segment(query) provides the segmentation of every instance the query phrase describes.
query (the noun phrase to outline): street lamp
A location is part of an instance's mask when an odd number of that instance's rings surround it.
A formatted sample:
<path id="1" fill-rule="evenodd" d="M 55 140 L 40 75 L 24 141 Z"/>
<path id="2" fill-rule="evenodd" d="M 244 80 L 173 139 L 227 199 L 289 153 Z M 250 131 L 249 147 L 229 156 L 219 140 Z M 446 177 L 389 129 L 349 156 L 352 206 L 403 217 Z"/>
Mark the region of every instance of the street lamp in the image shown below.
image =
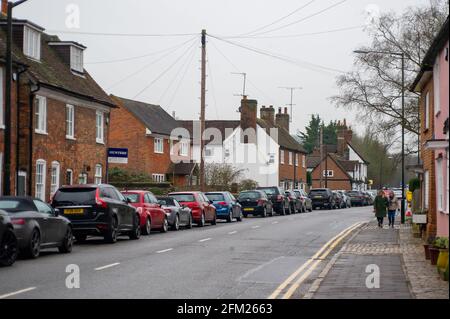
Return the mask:
<path id="1" fill-rule="evenodd" d="M 361 54 L 371 54 L 369 53 L 377 54 L 381 54 L 397 56 L 401 57 L 402 71 L 402 120 L 401 124 L 402 128 L 402 151 L 401 155 L 402 161 L 402 177 L 401 186 L 402 190 L 401 221 L 403 225 L 405 222 L 405 54 L 402 52 L 375 51 L 367 50 L 355 50 L 354 53 Z"/>

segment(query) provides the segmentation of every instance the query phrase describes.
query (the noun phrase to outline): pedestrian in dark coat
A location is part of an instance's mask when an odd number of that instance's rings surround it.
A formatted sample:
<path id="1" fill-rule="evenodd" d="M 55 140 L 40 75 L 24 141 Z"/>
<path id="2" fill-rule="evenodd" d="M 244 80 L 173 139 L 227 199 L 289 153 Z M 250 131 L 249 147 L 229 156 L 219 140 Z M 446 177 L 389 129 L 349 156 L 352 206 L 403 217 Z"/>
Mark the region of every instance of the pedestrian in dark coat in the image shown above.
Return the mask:
<path id="1" fill-rule="evenodd" d="M 387 211 L 389 204 L 389 202 L 385 195 L 384 191 L 380 190 L 374 201 L 374 208 L 375 216 L 377 217 L 378 223 L 379 228 L 383 228 L 383 225 L 384 219 L 387 215 Z"/>

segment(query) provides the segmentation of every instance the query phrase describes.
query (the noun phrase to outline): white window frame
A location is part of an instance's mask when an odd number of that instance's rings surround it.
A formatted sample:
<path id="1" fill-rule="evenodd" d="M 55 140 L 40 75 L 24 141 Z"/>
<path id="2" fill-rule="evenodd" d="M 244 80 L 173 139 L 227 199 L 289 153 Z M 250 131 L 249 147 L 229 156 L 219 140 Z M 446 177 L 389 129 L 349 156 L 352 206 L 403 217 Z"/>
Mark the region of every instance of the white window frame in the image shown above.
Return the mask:
<path id="1" fill-rule="evenodd" d="M 59 189 L 60 185 L 60 166 L 59 162 L 55 161 L 51 163 L 51 181 L 50 196 L 54 196 L 52 195 Z"/>
<path id="2" fill-rule="evenodd" d="M 47 131 L 47 98 L 42 96 L 36 96 L 36 112 L 35 110 L 36 127 L 35 132 L 39 134 L 48 134 Z"/>
<path id="3" fill-rule="evenodd" d="M 327 173 L 328 175 L 328 177 L 334 177 L 334 170 L 324 170 L 323 173 L 323 177 L 327 177 Z"/>
<path id="4" fill-rule="evenodd" d="M 291 152 L 290 151 L 288 157 L 289 155 L 289 165 L 292 166 L 293 164 L 293 153 Z"/>
<path id="5" fill-rule="evenodd" d="M 295 156 L 295 166 L 298 167 L 299 167 L 299 154 L 296 153 Z"/>
<path id="6" fill-rule="evenodd" d="M 435 64 L 433 72 L 434 92 L 434 114 L 437 115 L 439 114 L 441 110 L 440 99 L 440 68 L 438 58 Z"/>
<path id="7" fill-rule="evenodd" d="M 104 144 L 104 112 L 100 111 L 96 111 L 96 143 L 100 144 Z"/>
<path id="8" fill-rule="evenodd" d="M 152 178 L 154 182 L 159 183 L 161 183 L 165 182 L 165 174 L 152 174 Z"/>
<path id="9" fill-rule="evenodd" d="M 4 78 L 5 80 L 4 73 L 4 68 L 2 67 L 0 67 L 0 129 L 4 129 L 5 128 L 4 115 L 5 102 L 4 97 L 4 87 L 5 83 Z"/>
<path id="10" fill-rule="evenodd" d="M 42 200 L 43 201 L 45 201 L 46 197 L 46 161 L 42 159 L 38 159 L 36 162 L 35 179 L 35 197 Z M 40 167 L 41 169 L 38 168 Z"/>
<path id="11" fill-rule="evenodd" d="M 67 168 L 65 177 L 66 179 L 66 184 L 67 182 L 67 177 L 69 173 L 70 175 L 70 180 L 68 182 L 68 186 L 73 185 L 73 174 L 74 174 L 72 169 L 68 169 Z"/>
<path id="12" fill-rule="evenodd" d="M 284 150 L 280 150 L 280 164 L 285 164 L 285 154 Z"/>
<path id="13" fill-rule="evenodd" d="M 424 209 L 428 209 L 429 207 L 429 203 L 430 185 L 430 175 L 428 170 L 426 171 L 425 171 L 423 176 L 424 180 L 424 199 L 423 201 L 424 205 Z"/>
<path id="14" fill-rule="evenodd" d="M 164 152 L 164 140 L 163 138 L 159 138 L 155 137 L 154 140 L 154 153 L 159 154 L 163 154 Z"/>
<path id="15" fill-rule="evenodd" d="M 75 109 L 74 105 L 67 104 L 66 107 L 66 138 L 69 139 L 75 139 Z"/>
<path id="16" fill-rule="evenodd" d="M 306 155 L 302 155 L 302 167 L 305 168 L 306 168 Z"/>
<path id="17" fill-rule="evenodd" d="M 95 170 L 94 183 L 98 185 L 101 184 L 102 184 L 103 170 L 103 166 L 100 164 L 98 164 L 95 166 Z"/>
<path id="18" fill-rule="evenodd" d="M 175 155 L 174 146 L 174 141 L 171 139 L 169 139 L 169 143 L 170 155 Z"/>
<path id="19" fill-rule="evenodd" d="M 84 65 L 83 50 L 77 47 L 73 46 L 71 46 L 70 53 L 70 58 L 71 68 L 72 70 L 80 73 L 84 73 Z"/>
<path id="20" fill-rule="evenodd" d="M 81 173 L 78 177 L 78 184 L 82 185 L 87 184 L 88 180 L 88 176 L 87 173 Z"/>
<path id="21" fill-rule="evenodd" d="M 424 114 L 424 118 L 425 130 L 429 129 L 430 127 L 430 92 L 428 91 L 425 96 L 425 103 Z"/>
<path id="22" fill-rule="evenodd" d="M 24 26 L 23 50 L 25 56 L 35 60 L 40 61 L 41 57 L 41 33 L 38 31 L 28 26 Z"/>
<path id="23" fill-rule="evenodd" d="M 436 161 L 436 185 L 437 189 L 436 193 L 437 199 L 437 205 L 438 211 L 444 211 L 444 204 L 445 206 L 444 200 L 445 202 L 444 195 L 444 162 L 442 158 L 441 158 Z"/>
<path id="24" fill-rule="evenodd" d="M 181 141 L 180 144 L 180 150 L 179 155 L 181 156 L 185 156 L 185 157 L 189 155 L 189 145 L 191 144 L 185 141 Z"/>

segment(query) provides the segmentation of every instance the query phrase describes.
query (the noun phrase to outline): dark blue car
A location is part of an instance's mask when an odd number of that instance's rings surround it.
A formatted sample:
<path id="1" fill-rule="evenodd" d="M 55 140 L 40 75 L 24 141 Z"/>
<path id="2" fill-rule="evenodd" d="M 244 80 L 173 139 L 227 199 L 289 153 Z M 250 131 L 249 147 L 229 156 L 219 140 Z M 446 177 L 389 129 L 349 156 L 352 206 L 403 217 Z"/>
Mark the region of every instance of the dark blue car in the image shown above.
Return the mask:
<path id="1" fill-rule="evenodd" d="M 239 222 L 243 220 L 243 215 L 241 206 L 233 195 L 229 192 L 209 192 L 205 194 L 210 201 L 212 202 L 216 209 L 216 215 L 218 219 L 226 220 L 228 222 L 232 222 L 234 218 Z"/>

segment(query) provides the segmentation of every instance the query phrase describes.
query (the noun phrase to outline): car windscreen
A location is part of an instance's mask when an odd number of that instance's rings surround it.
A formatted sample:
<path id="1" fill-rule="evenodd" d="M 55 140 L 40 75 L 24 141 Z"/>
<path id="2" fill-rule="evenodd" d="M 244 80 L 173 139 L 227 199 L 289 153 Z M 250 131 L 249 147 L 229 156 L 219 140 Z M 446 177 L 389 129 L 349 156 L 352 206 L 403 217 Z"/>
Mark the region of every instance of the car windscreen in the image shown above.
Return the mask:
<path id="1" fill-rule="evenodd" d="M 207 198 L 212 201 L 225 201 L 225 198 L 223 194 L 213 193 L 208 193 L 210 194 L 206 194 Z"/>
<path id="2" fill-rule="evenodd" d="M 326 195 L 329 193 L 325 190 L 321 189 L 316 189 L 318 190 L 312 190 L 310 191 L 310 195 Z"/>
<path id="3" fill-rule="evenodd" d="M 175 202 L 173 198 L 158 198 L 158 203 L 162 206 L 176 206 Z"/>
<path id="4" fill-rule="evenodd" d="M 95 204 L 96 188 L 65 188 L 58 190 L 54 196 L 53 201 L 53 205 L 57 206 L 60 205 L 90 205 Z"/>
<path id="5" fill-rule="evenodd" d="M 239 194 L 239 199 L 259 199 L 261 196 L 262 195 L 258 192 L 243 192 Z"/>
<path id="6" fill-rule="evenodd" d="M 37 209 L 34 207 L 28 202 L 24 200 L 22 200 L 16 199 L 18 200 L 10 199 L 0 199 L 0 210 L 3 210 L 12 213 L 26 211 L 34 211 Z"/>
<path id="7" fill-rule="evenodd" d="M 196 201 L 194 195 L 192 194 L 173 194 L 169 196 L 175 199 L 179 202 L 181 203 L 184 202 L 194 202 Z"/>
<path id="8" fill-rule="evenodd" d="M 122 193 L 125 197 L 125 198 L 129 199 L 130 203 L 139 203 L 140 199 L 139 196 L 140 198 L 139 194 L 135 193 Z"/>
<path id="9" fill-rule="evenodd" d="M 258 189 L 264 191 L 267 195 L 271 196 L 272 195 L 277 195 L 278 193 L 276 188 L 260 188 Z"/>

